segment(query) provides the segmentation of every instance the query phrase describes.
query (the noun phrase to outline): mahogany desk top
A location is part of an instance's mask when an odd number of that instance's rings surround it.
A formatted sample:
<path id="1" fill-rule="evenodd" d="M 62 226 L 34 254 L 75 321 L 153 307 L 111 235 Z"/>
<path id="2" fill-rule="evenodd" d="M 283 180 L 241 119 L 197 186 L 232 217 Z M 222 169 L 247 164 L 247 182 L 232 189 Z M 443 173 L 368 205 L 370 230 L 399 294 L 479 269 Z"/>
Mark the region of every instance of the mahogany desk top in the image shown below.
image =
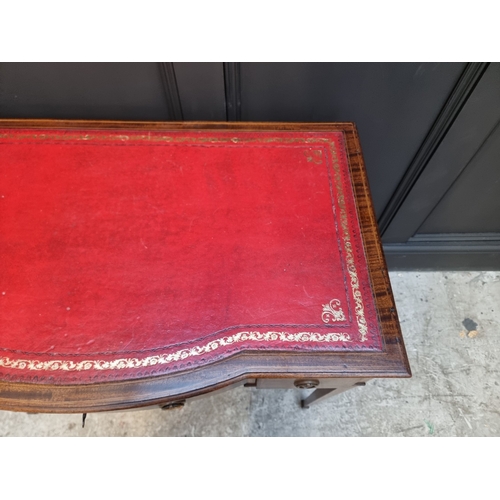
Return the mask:
<path id="1" fill-rule="evenodd" d="M 410 373 L 376 225 L 356 129 L 354 124 L 102 122 L 0 120 L 0 409 L 53 412 L 88 412 L 159 404 L 204 393 L 242 381 L 394 377 L 408 377 Z"/>

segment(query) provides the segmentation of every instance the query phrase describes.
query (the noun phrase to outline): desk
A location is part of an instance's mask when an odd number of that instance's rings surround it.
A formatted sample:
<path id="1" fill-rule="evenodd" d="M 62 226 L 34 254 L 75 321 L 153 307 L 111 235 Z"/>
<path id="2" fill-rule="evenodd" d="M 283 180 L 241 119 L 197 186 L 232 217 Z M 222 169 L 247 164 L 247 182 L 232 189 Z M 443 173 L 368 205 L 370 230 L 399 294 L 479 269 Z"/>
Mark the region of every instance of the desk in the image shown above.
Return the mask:
<path id="1" fill-rule="evenodd" d="M 357 132 L 353 124 L 102 122 L 0 120 L 1 295 L 0 336 L 0 409 L 39 412 L 91 412 L 159 405 L 165 408 L 181 405 L 185 400 L 236 385 L 317 388 L 303 406 L 376 377 L 409 377 L 410 372 L 375 220 Z"/>

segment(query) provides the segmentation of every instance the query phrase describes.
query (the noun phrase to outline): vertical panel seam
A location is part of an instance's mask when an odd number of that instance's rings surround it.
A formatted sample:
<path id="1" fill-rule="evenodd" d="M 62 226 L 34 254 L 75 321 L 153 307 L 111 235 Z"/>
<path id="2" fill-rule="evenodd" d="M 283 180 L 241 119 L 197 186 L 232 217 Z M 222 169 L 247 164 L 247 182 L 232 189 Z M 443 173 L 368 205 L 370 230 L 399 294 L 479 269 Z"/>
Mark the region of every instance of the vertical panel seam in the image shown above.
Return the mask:
<path id="1" fill-rule="evenodd" d="M 234 62 L 223 62 L 224 76 L 225 97 L 226 115 L 226 121 L 241 121 L 241 72 L 240 63 Z"/>
<path id="2" fill-rule="evenodd" d="M 182 108 L 177 84 L 174 67 L 172 62 L 161 62 L 159 63 L 160 72 L 163 88 L 165 95 L 168 112 L 168 120 L 175 121 L 182 121 L 183 117 Z"/>

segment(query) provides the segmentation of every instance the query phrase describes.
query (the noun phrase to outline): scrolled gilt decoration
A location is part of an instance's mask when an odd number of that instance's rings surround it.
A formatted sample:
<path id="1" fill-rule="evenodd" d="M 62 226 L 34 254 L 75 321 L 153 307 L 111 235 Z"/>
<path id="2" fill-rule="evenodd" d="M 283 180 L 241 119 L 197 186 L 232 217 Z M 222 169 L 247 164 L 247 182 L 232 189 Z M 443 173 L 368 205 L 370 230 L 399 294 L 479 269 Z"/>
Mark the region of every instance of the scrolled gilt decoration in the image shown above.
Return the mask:
<path id="1" fill-rule="evenodd" d="M 320 149 L 316 150 L 305 150 L 304 153 L 308 162 L 311 162 L 315 164 L 322 164 L 323 160 L 322 155 L 322 151 L 323 150 Z"/>
<path id="2" fill-rule="evenodd" d="M 368 335 L 368 327 L 364 312 L 364 306 L 357 273 L 352 246 L 350 238 L 348 223 L 347 212 L 342 186 L 339 162 L 335 148 L 331 144 L 331 152 L 333 160 L 334 178 L 337 194 L 338 203 L 340 211 L 340 219 L 343 236 L 347 268 L 350 278 L 351 288 L 355 304 L 354 310 L 361 338 L 361 342 L 365 342 Z"/>
<path id="3" fill-rule="evenodd" d="M 342 309 L 340 306 L 340 300 L 336 299 L 332 299 L 329 304 L 323 304 L 323 312 L 321 318 L 324 323 L 333 322 L 345 321 L 346 318 Z"/>
<path id="4" fill-rule="evenodd" d="M 47 361 L 23 359 L 13 359 L 6 357 L 0 357 L 0 367 L 15 369 L 35 371 L 74 371 L 135 369 L 168 364 L 191 357 L 206 354 L 226 346 L 243 342 L 250 343 L 256 343 L 273 341 L 290 342 L 316 342 L 320 343 L 351 342 L 351 337 L 346 333 L 334 333 L 302 332 L 294 333 L 275 331 L 262 332 L 256 331 L 244 331 L 227 336 L 212 340 L 205 344 L 179 350 L 175 352 L 167 353 L 141 358 L 123 358 L 111 360 L 88 359 L 80 361 L 66 360 L 53 360 Z"/>

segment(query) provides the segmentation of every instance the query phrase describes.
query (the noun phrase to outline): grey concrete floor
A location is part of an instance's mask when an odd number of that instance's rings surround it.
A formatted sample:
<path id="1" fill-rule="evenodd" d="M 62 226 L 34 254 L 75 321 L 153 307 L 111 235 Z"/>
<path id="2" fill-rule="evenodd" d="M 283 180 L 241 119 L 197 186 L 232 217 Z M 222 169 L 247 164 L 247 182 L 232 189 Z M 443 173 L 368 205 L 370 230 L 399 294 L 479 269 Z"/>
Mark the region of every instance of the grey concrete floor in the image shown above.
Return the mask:
<path id="1" fill-rule="evenodd" d="M 392 272 L 391 278 L 401 324 L 414 378 L 396 380 L 382 379 L 371 381 L 363 388 L 357 388 L 329 399 L 307 410 L 300 409 L 300 398 L 309 391 L 259 390 L 243 387 L 190 402 L 184 408 L 166 411 L 154 410 L 92 414 L 88 416 L 85 428 L 81 427 L 81 415 L 53 415 L 0 412 L 0 436 L 430 436 L 500 436 L 500 272 Z"/>

